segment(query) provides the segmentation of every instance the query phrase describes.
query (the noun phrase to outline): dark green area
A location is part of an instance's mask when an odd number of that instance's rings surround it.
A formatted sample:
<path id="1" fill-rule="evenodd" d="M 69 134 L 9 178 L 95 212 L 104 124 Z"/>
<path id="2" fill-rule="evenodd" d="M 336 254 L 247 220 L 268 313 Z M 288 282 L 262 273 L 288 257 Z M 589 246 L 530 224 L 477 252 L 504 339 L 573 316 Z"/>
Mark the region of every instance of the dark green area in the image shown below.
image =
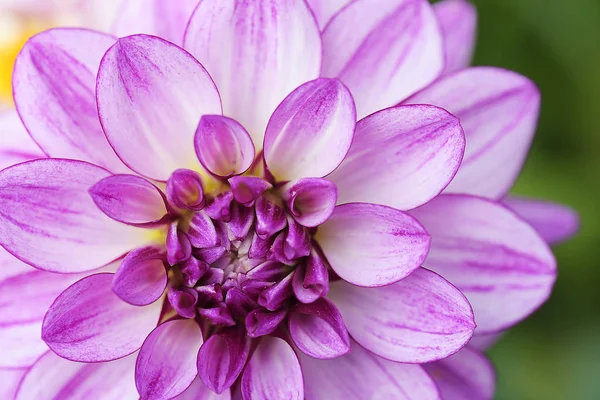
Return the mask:
<path id="1" fill-rule="evenodd" d="M 498 399 L 515 400 L 561 400 L 600 399 L 600 190 L 599 186 L 600 156 L 600 0 L 474 0 L 479 12 L 479 30 L 475 64 L 500 66 L 520 72 L 536 82 L 542 93 L 542 109 L 540 123 L 530 156 L 514 190 L 515 193 L 558 201 L 570 205 L 581 214 L 582 229 L 576 238 L 555 248 L 559 266 L 559 277 L 552 297 L 535 315 L 511 331 L 489 352 L 498 370 Z"/>

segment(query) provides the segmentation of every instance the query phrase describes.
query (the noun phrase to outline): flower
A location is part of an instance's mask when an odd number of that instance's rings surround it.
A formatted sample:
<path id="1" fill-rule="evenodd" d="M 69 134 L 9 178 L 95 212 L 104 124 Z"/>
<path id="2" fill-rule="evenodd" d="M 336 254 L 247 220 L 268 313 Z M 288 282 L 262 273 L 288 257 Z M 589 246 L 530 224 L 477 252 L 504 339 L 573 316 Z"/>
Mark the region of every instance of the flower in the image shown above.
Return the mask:
<path id="1" fill-rule="evenodd" d="M 467 69 L 441 76 L 451 39 L 444 50 L 434 9 L 425 1 L 357 1 L 341 9 L 329 24 L 313 3 L 322 34 L 304 0 L 244 1 L 203 0 L 165 9 L 159 0 L 144 8 L 136 0 L 125 3 L 115 25 L 118 34 L 145 33 L 121 38 L 82 29 L 53 29 L 31 38 L 18 57 L 13 80 L 16 106 L 26 129 L 48 158 L 32 151 L 17 153 L 22 159 L 37 158 L 0 171 L 0 244 L 35 271 L 2 253 L 9 268 L 0 285 L 4 316 L 1 340 L 6 378 L 19 398 L 90 396 L 106 398 L 226 398 L 240 394 L 244 398 L 430 398 L 491 397 L 494 377 L 486 358 L 466 345 L 473 335 L 496 333 L 523 319 L 547 298 L 555 277 L 555 262 L 547 245 L 531 227 L 500 203 L 518 172 L 535 126 L 539 97 L 534 86 L 523 77 L 500 69 Z"/>

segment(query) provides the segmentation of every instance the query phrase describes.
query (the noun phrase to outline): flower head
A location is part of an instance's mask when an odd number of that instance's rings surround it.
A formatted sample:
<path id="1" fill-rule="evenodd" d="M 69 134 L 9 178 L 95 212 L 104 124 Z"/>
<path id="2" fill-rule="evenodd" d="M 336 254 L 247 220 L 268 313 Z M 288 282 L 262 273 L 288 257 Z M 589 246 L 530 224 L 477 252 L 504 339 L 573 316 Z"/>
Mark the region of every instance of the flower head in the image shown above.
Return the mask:
<path id="1" fill-rule="evenodd" d="M 35 320 L 32 330 L 45 341 L 26 352 L 11 354 L 11 366 L 28 366 L 48 348 L 52 349 L 32 366 L 20 385 L 19 396 L 34 396 L 31 384 L 55 365 L 96 377 L 80 384 L 55 382 L 56 390 L 107 390 L 96 385 L 100 378 L 114 377 L 110 395 L 116 398 L 209 398 L 239 393 L 246 399 L 267 399 L 407 397 L 429 400 L 456 389 L 485 399 L 494 386 L 485 357 L 465 346 L 474 334 L 498 332 L 525 317 L 544 301 L 554 281 L 554 258 L 536 232 L 495 200 L 504 197 L 521 165 L 537 114 L 539 95 L 528 79 L 498 69 L 467 69 L 440 77 L 447 62 L 434 8 L 422 0 L 381 0 L 375 9 L 368 1 L 354 1 L 325 23 L 329 9 L 311 8 L 302 0 L 181 2 L 181 7 L 162 8 L 158 0 L 142 10 L 138 1 L 126 2 L 115 26 L 123 38 L 81 29 L 53 29 L 33 37 L 22 50 L 15 67 L 14 88 L 16 106 L 28 132 L 49 157 L 14 165 L 0 172 L 0 243 L 14 256 L 38 269 L 31 278 L 9 278 L 4 284 L 16 290 L 47 278 L 43 295 L 34 294 L 18 307 L 27 318 L 8 313 L 7 321 L 18 327 Z M 463 374 L 474 365 L 484 372 L 457 385 L 444 377 Z M 465 151 L 465 135 L 474 139 Z M 507 150 L 520 154 L 507 160 Z"/>

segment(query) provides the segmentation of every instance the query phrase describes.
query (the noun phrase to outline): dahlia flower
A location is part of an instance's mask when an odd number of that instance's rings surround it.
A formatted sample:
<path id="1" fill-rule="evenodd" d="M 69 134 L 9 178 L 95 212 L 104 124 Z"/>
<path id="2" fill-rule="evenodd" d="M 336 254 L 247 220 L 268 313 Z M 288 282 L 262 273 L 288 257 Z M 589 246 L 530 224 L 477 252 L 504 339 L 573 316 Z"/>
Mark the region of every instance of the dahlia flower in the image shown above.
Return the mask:
<path id="1" fill-rule="evenodd" d="M 536 126 L 539 92 L 527 78 L 498 68 L 466 68 L 474 37 L 474 9 L 466 2 L 449 0 L 433 7 L 423 0 L 326 1 L 274 0 L 128 1 L 120 8 L 113 35 L 84 29 L 55 28 L 31 37 L 17 58 L 13 78 L 14 102 L 32 143 L 14 114 L 3 115 L 2 163 L 9 166 L 0 172 L 0 242 L 8 253 L 2 253 L 0 349 L 3 398 L 202 399 L 384 399 L 487 399 L 494 393 L 492 366 L 471 341 L 501 332 L 526 317 L 547 299 L 555 278 L 555 260 L 541 234 L 560 240 L 572 232 L 554 224 L 555 216 L 574 220 L 566 209 L 520 199 L 507 202 L 537 226 L 539 233 L 502 203 L 522 164 Z"/>

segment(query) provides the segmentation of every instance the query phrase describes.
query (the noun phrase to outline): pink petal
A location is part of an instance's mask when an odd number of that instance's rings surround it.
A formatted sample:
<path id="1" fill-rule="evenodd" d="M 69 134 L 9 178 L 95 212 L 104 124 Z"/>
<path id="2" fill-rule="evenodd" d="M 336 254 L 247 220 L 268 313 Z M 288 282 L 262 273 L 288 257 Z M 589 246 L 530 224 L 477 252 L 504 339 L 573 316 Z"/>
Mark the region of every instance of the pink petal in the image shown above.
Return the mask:
<path id="1" fill-rule="evenodd" d="M 18 388 L 27 370 L 25 367 L 20 369 L 0 369 L 0 398 L 5 399 L 14 399 Z"/>
<path id="2" fill-rule="evenodd" d="M 171 398 L 184 392 L 191 384 L 197 374 L 196 361 L 198 351 L 203 342 L 202 332 L 195 320 L 172 320 L 159 325 L 148 337 L 144 343 L 137 358 L 135 379 L 138 390 L 142 399 L 157 398 Z"/>
<path id="3" fill-rule="evenodd" d="M 217 115 L 205 115 L 201 119 L 196 132 L 194 141 L 196 153 L 200 161 L 205 168 L 215 175 L 226 178 L 243 173 L 250 168 L 254 160 L 255 152 L 254 146 L 251 138 L 243 126 L 233 119 Z"/>
<path id="4" fill-rule="evenodd" d="M 105 216 L 95 205 L 88 193 L 89 188 L 102 179 L 110 175 L 108 171 L 88 163 L 72 160 L 50 159 L 42 159 L 10 167 L 0 172 L 0 241 L 7 250 L 20 259 L 38 268 L 50 271 L 66 273 L 87 271 L 103 266 L 146 241 L 142 230 L 119 223 Z"/>
<path id="5" fill-rule="evenodd" d="M 544 240 L 550 244 L 556 244 L 569 239 L 579 231 L 579 217 L 576 211 L 566 206 L 560 204 L 533 199 L 509 197 L 504 199 L 504 203 L 522 218 L 536 230 Z"/>
<path id="6" fill-rule="evenodd" d="M 236 328 L 231 328 L 213 335 L 202 345 L 198 354 L 198 375 L 205 385 L 212 390 L 220 394 L 226 390 L 236 381 L 245 365 L 250 351 L 250 341 L 246 336 L 243 330 Z"/>
<path id="7" fill-rule="evenodd" d="M 112 286 L 113 291 L 124 301 L 132 305 L 141 306 L 149 305 L 157 300 L 162 296 L 167 285 L 167 270 L 165 264 L 165 256 L 163 250 L 155 247 L 145 247 L 131 251 L 123 260 L 114 275 Z"/>
<path id="8" fill-rule="evenodd" d="M 452 193 L 463 193 L 479 195 L 498 199 L 504 196 L 512 186 L 524 162 L 536 127 L 540 102 L 540 95 L 538 90 L 529 79 L 510 71 L 488 67 L 475 67 L 466 69 L 444 77 L 407 100 L 403 104 L 432 104 L 446 109 L 460 119 L 466 137 L 467 145 L 463 162 L 456 176 L 446 191 Z"/>
<path id="9" fill-rule="evenodd" d="M 291 338 L 296 346 L 304 353 L 311 357 L 319 359 L 329 359 L 338 357 L 343 355 L 350 351 L 350 339 L 341 315 L 335 306 L 323 297 L 310 304 L 300 304 L 291 311 L 288 321 L 288 325 Z"/>
<path id="10" fill-rule="evenodd" d="M 304 389 L 302 371 L 295 352 L 283 339 L 267 336 L 262 339 L 254 352 L 243 373 L 241 383 L 241 392 L 244 399 L 280 399 L 299 400 L 304 399 Z"/>
<path id="11" fill-rule="evenodd" d="M 459 168 L 465 148 L 465 138 L 458 119 L 444 110 L 433 106 L 420 105 L 394 107 L 376 113 L 358 122 L 354 139 L 348 155 L 337 170 L 332 173 L 328 178 L 337 185 L 339 193 L 338 203 L 361 201 L 385 205 L 404 210 L 413 208 L 425 203 L 440 193 L 450 182 Z"/>
<path id="12" fill-rule="evenodd" d="M 336 13 L 348 4 L 352 2 L 352 0 L 307 0 L 316 18 L 320 28 L 322 30 L 325 28 L 327 24 Z"/>
<path id="13" fill-rule="evenodd" d="M 176 400 L 200 400 L 198 399 L 207 400 L 231 400 L 231 394 L 229 390 L 225 391 L 220 394 L 218 394 L 211 390 L 201 381 L 199 377 L 196 377 L 188 389 L 182 393 L 178 396 L 173 399 Z"/>
<path id="14" fill-rule="evenodd" d="M 103 179 L 94 185 L 89 191 L 92 198 L 99 209 L 112 219 L 124 223 L 134 225 L 140 225 L 158 223 L 165 217 L 168 212 L 166 198 L 159 188 L 150 182 L 143 178 L 135 175 L 113 175 Z"/>
<path id="15" fill-rule="evenodd" d="M 420 268 L 396 284 L 378 288 L 362 288 L 339 281 L 332 284 L 329 296 L 340 311 L 350 334 L 362 346 L 380 356 L 393 361 L 413 363 L 422 363 L 444 358 L 456 352 L 468 342 L 475 328 L 471 307 L 462 293 L 438 275 L 426 269 Z"/>
<path id="16" fill-rule="evenodd" d="M 305 82 L 318 77 L 321 63 L 321 44 L 318 27 L 304 0 L 249 0 L 242 2 L 235 0 L 202 0 L 191 18 L 185 37 L 185 46 L 207 69 L 216 82 L 222 96 L 224 113 L 240 122 L 249 132 L 258 150 L 261 145 L 268 119 L 279 103 L 294 89 Z"/>
<path id="17" fill-rule="evenodd" d="M 148 306 L 142 307 L 133 306 L 123 301 L 111 290 L 113 274 L 101 273 L 84 278 L 68 288 L 53 303 L 45 317 L 42 329 L 42 338 L 51 349 L 61 357 L 80 362 L 97 362 L 113 360 L 130 354 L 140 348 L 145 338 L 157 324 L 162 307 L 162 302 L 158 301 Z"/>
<path id="18" fill-rule="evenodd" d="M 165 39 L 178 45 L 182 45 L 185 29 L 190 18 L 199 0 L 179 0 L 174 2 L 170 0 L 125 0 L 120 7 L 113 25 L 113 32 L 120 37 L 144 33 L 154 35 Z"/>
<path id="19" fill-rule="evenodd" d="M 356 101 L 358 116 L 363 117 L 375 111 L 392 106 L 432 82 L 442 72 L 443 64 L 442 38 L 432 9 L 428 2 L 420 0 L 356 0 L 341 10 L 326 27 L 322 36 L 324 50 L 322 76 L 329 77 L 337 77 L 349 87 Z"/>
<path id="20" fill-rule="evenodd" d="M 0 112 L 0 170 L 9 166 L 26 161 L 39 158 L 45 158 L 46 156 L 32 139 L 26 130 L 17 113 L 13 110 L 9 110 Z"/>
<path id="21" fill-rule="evenodd" d="M 293 216 L 296 221 L 302 225 L 308 227 L 315 227 L 321 225 L 330 217 L 334 210 L 337 199 L 337 187 L 327 179 L 305 178 L 289 184 L 283 188 L 283 196 L 286 200 Z"/>
<path id="22" fill-rule="evenodd" d="M 356 114 L 353 101 L 349 91 L 340 81 L 332 79 L 317 79 L 301 86 L 292 92 L 276 109 L 268 123 L 264 144 L 264 159 L 269 170 L 278 181 L 296 180 L 307 177 L 322 177 L 333 171 L 342 161 L 348 152 L 354 133 Z"/>
<path id="23" fill-rule="evenodd" d="M 461 400 L 465 399 L 476 400 L 489 400 L 494 397 L 495 387 L 495 374 L 493 366 L 486 356 L 468 347 L 465 347 L 455 354 L 445 359 L 424 365 L 426 371 L 432 376 L 436 383 L 444 400 Z"/>
<path id="24" fill-rule="evenodd" d="M 77 363 L 61 358 L 49 350 L 45 355 L 40 358 L 28 371 L 21 383 L 15 400 L 46 399 L 98 399 L 115 400 L 139 398 L 134 383 L 134 370 L 136 355 L 131 355 L 115 361 L 99 363 Z"/>
<path id="25" fill-rule="evenodd" d="M 477 13 L 473 4 L 467 0 L 444 0 L 432 5 L 442 33 L 444 46 L 445 60 L 444 75 L 465 68 L 471 63 L 471 59 L 474 51 L 476 37 L 477 19 Z"/>
<path id="26" fill-rule="evenodd" d="M 2 355 L 0 362 L 0 367 L 18 368 L 27 367 L 48 350 L 48 346 L 41 339 L 42 323 L 41 319 L 31 321 L 11 323 L 6 325 L 0 326 L 0 351 Z"/>
<path id="27" fill-rule="evenodd" d="M 121 39 L 107 52 L 101 63 L 97 83 L 97 97 L 100 120 L 109 141 L 123 161 L 137 172 L 151 178 L 166 181 L 174 170 L 198 165 L 193 146 L 193 138 L 198 122 L 203 114 L 221 114 L 219 95 L 209 75 L 197 61 L 182 49 L 157 37 L 137 35 Z"/>
<path id="28" fill-rule="evenodd" d="M 353 342 L 350 353 L 332 360 L 318 360 L 299 354 L 300 360 L 304 374 L 305 387 L 307 400 L 315 400 L 327 398 L 332 399 L 359 400 L 372 399 L 417 400 L 439 400 L 437 388 L 433 381 L 420 365 L 403 364 L 381 358 L 370 352 Z"/>
<path id="29" fill-rule="evenodd" d="M 505 208 L 490 200 L 464 195 L 445 195 L 412 212 L 424 225 L 432 238 L 432 244 L 425 265 L 443 276 L 459 288 L 467 296 L 474 309 L 479 333 L 492 332 L 512 326 L 533 312 L 548 298 L 556 277 L 556 262 L 548 246 L 531 227 Z"/>
<path id="30" fill-rule="evenodd" d="M 31 38 L 24 47 L 16 61 L 13 78 L 14 96 L 17 109 L 27 129 L 33 138 L 48 156 L 84 160 L 105 167 L 114 172 L 124 172 L 129 171 L 118 158 L 108 143 L 99 123 L 94 93 L 96 71 L 106 50 L 115 43 L 115 38 L 109 35 L 82 29 L 63 29 L 46 31 Z"/>
<path id="31" fill-rule="evenodd" d="M 406 277 L 421 265 L 427 255 L 430 239 L 428 234 L 418 222 L 407 214 L 391 208 L 373 204 L 361 203 L 353 203 L 338 206 L 329 220 L 318 229 L 316 238 L 332 268 L 341 278 L 356 285 L 369 287 L 388 285 Z"/>

